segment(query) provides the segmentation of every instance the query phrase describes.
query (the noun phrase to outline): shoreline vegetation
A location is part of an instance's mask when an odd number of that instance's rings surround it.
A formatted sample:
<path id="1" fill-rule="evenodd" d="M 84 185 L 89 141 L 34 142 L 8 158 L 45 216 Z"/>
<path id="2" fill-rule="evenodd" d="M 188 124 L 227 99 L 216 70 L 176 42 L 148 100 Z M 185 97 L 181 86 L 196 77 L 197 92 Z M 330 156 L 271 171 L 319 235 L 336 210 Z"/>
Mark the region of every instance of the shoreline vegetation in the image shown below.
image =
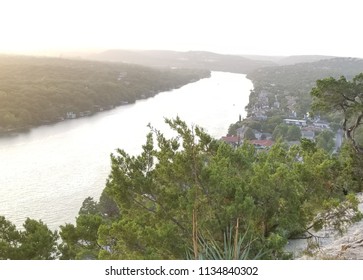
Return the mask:
<path id="1" fill-rule="evenodd" d="M 19 133 L 26 132 L 35 127 L 60 122 L 66 120 L 84 117 L 120 106 L 133 103 L 137 100 L 153 97 L 160 92 L 169 91 L 210 76 L 210 70 L 192 69 L 156 69 L 132 64 L 103 62 L 57 58 L 18 56 L 9 56 L 1 55 L 0 60 L 0 136 L 9 136 Z"/>

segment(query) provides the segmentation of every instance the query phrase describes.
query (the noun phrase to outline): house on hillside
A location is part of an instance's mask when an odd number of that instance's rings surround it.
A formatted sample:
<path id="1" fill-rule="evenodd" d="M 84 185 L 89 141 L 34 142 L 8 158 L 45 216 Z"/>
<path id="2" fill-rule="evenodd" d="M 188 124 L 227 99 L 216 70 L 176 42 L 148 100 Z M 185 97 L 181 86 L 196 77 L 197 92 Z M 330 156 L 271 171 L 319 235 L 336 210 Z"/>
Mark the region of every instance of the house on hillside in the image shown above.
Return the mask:
<path id="1" fill-rule="evenodd" d="M 75 119 L 77 117 L 76 113 L 72 112 L 67 112 L 66 114 L 66 118 L 69 119 Z"/>
<path id="2" fill-rule="evenodd" d="M 271 133 L 261 132 L 257 130 L 254 129 L 252 130 L 254 134 L 256 139 L 259 140 L 268 140 L 272 139 L 272 135 Z"/>
<path id="3" fill-rule="evenodd" d="M 80 112 L 79 115 L 81 117 L 89 116 L 93 113 L 90 111 L 83 111 L 85 112 Z"/>
<path id="4" fill-rule="evenodd" d="M 325 121 L 319 120 L 317 122 L 316 120 L 313 124 L 313 126 L 318 127 L 324 129 L 330 129 L 329 123 Z"/>
<path id="5" fill-rule="evenodd" d="M 228 136 L 224 136 L 221 138 L 221 142 L 222 141 L 228 144 L 229 144 L 234 147 L 238 147 L 241 143 L 241 139 L 240 136 L 230 135 L 226 135 Z"/>
<path id="6" fill-rule="evenodd" d="M 271 147 L 275 142 L 271 140 L 250 140 L 249 142 L 254 145 L 256 149 L 267 149 Z"/>
<path id="7" fill-rule="evenodd" d="M 255 129 L 252 129 L 252 131 L 254 135 L 257 140 L 260 140 L 260 138 L 262 134 L 261 132 Z"/>
<path id="8" fill-rule="evenodd" d="M 301 126 L 305 126 L 307 125 L 307 121 L 303 119 L 283 119 L 283 121 L 285 124 L 292 125 Z"/>

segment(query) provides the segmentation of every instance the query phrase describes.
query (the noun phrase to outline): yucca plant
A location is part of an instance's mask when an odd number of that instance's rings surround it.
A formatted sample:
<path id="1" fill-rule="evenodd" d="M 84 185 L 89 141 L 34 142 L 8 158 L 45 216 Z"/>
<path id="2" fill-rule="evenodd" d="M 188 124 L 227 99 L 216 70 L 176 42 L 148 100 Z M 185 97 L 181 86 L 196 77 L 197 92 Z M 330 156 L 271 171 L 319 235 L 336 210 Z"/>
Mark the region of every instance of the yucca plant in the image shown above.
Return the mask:
<path id="1" fill-rule="evenodd" d="M 205 260 L 253 260 L 260 259 L 268 252 L 263 252 L 261 249 L 258 253 L 252 254 L 251 250 L 254 240 L 248 239 L 247 234 L 249 230 L 245 231 L 243 235 L 239 233 L 238 220 L 235 229 L 234 235 L 232 227 L 228 227 L 224 233 L 223 246 L 217 241 L 213 238 L 207 238 L 199 233 L 197 240 L 194 244 L 193 249 L 190 249 L 187 255 L 187 259 L 192 260 L 192 259 Z M 198 248 L 196 252 L 196 242 L 198 245 Z"/>

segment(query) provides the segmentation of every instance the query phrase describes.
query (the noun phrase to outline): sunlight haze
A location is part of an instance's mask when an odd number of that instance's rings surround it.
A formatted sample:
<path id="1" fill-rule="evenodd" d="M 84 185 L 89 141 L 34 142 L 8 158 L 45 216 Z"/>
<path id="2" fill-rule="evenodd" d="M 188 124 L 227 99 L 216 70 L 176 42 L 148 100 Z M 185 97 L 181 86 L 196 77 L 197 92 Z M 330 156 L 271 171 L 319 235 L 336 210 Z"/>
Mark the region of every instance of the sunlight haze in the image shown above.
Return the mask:
<path id="1" fill-rule="evenodd" d="M 23 0 L 7 0 L 0 3 L 0 22 L 1 34 L 0 53 L 51 54 L 60 55 L 64 52 L 74 52 L 84 50 L 91 52 L 109 49 L 156 49 L 186 51 L 193 50 L 201 50 L 234 54 L 289 55 L 314 54 L 363 57 L 363 45 L 361 37 L 361 16 L 360 1 L 349 0 L 345 1 L 286 1 L 282 0 L 272 1 L 262 0 L 258 1 L 232 0 L 186 0 L 182 1 L 160 0 L 92 0 L 84 1 L 56 0 L 52 1 L 40 0 L 27 1 Z"/>

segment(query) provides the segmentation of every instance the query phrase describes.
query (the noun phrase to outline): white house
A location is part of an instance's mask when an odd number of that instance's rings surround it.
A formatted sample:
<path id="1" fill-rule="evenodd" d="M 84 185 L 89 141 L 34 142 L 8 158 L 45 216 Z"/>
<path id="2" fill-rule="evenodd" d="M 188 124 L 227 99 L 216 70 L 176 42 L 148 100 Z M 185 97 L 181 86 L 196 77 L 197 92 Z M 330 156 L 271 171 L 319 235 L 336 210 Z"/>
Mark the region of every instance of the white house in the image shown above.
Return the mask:
<path id="1" fill-rule="evenodd" d="M 66 115 L 67 120 L 68 119 L 72 119 L 76 118 L 77 115 L 73 112 L 67 112 Z"/>
<path id="2" fill-rule="evenodd" d="M 312 124 L 316 127 L 322 128 L 326 129 L 329 129 L 330 127 L 328 122 L 322 121 L 318 120 L 320 121 L 316 121 Z"/>
<path id="3" fill-rule="evenodd" d="M 300 126 L 306 126 L 307 124 L 306 120 L 298 119 L 283 119 L 283 122 L 286 124 Z"/>

